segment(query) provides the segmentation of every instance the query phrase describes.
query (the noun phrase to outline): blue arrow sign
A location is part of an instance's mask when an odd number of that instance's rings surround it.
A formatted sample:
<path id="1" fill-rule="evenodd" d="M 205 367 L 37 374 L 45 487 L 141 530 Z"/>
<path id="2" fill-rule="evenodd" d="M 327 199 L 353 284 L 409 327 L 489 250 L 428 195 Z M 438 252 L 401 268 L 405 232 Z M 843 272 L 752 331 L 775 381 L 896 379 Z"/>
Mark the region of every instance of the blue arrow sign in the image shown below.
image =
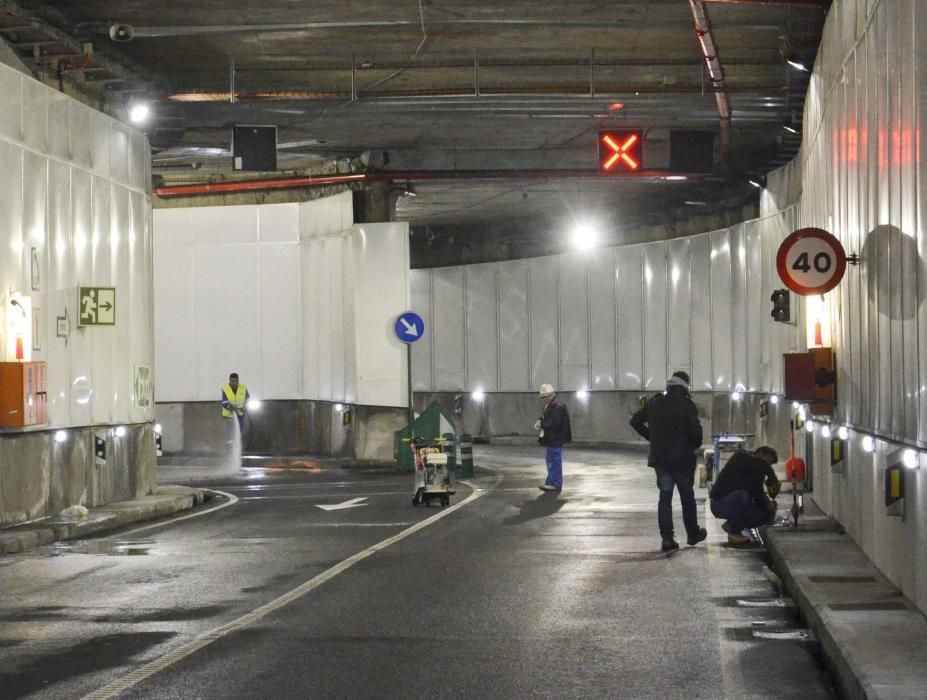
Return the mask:
<path id="1" fill-rule="evenodd" d="M 394 327 L 394 331 L 397 338 L 402 342 L 411 344 L 420 339 L 424 333 L 425 327 L 423 319 L 414 312 L 406 312 L 397 317 Z"/>

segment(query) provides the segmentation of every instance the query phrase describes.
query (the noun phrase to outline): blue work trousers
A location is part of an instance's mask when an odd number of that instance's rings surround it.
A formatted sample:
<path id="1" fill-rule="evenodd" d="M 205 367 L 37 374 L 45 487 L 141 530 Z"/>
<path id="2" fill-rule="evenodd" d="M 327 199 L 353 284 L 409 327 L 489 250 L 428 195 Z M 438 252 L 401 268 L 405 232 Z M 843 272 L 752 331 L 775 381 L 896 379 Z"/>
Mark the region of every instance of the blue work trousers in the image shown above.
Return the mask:
<path id="1" fill-rule="evenodd" d="M 548 474 L 545 483 L 550 486 L 560 489 L 563 481 L 562 472 L 562 447 L 553 447 L 547 446 L 545 455 Z"/>
<path id="2" fill-rule="evenodd" d="M 769 509 L 754 502 L 747 490 L 736 490 L 719 499 L 711 499 L 710 508 L 713 515 L 720 519 L 727 520 L 729 524 L 728 531 L 737 535 L 743 530 L 762 526 L 767 524 L 774 518 Z"/>
<path id="3" fill-rule="evenodd" d="M 658 521 L 661 537 L 666 540 L 674 538 L 674 528 L 672 510 L 672 503 L 674 488 L 678 489 L 683 513 L 683 521 L 687 534 L 691 538 L 697 536 L 700 529 L 697 516 L 697 507 L 694 494 L 694 469 L 680 472 L 655 468 L 659 492 Z"/>

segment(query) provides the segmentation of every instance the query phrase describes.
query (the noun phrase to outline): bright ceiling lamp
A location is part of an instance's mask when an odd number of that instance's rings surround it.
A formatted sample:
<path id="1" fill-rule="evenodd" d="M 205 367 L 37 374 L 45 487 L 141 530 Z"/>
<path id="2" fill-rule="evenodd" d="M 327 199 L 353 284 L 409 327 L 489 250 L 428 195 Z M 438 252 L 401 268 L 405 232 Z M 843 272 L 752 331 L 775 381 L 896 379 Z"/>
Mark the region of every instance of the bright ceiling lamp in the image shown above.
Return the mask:
<path id="1" fill-rule="evenodd" d="M 595 247 L 598 241 L 598 233 L 592 225 L 586 222 L 576 224 L 572 234 L 572 243 L 575 248 L 582 251 L 588 251 Z"/>
<path id="2" fill-rule="evenodd" d="M 150 106 L 146 103 L 142 102 L 136 102 L 129 106 L 128 114 L 130 121 L 134 124 L 142 124 L 147 122 L 151 114 Z"/>

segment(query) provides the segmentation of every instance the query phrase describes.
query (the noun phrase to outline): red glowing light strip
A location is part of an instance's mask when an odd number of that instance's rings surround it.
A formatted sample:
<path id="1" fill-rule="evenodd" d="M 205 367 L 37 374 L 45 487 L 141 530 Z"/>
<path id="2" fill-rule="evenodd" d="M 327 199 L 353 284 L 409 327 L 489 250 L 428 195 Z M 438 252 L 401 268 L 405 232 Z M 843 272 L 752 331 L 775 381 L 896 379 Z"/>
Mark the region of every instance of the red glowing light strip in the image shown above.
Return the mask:
<path id="1" fill-rule="evenodd" d="M 617 160 L 624 155 L 616 152 L 602 165 L 605 170 L 610 170 L 617 161 Z"/>

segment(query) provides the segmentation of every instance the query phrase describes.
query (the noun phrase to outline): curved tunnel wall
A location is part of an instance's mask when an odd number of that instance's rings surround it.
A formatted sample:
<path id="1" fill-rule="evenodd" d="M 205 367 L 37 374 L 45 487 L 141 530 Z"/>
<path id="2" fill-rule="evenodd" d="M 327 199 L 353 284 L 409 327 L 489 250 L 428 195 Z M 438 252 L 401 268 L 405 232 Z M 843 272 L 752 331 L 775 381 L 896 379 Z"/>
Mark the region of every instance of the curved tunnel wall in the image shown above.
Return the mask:
<path id="1" fill-rule="evenodd" d="M 860 266 L 849 268 L 841 285 L 827 295 L 838 374 L 838 401 L 834 421 L 851 427 L 847 460 L 837 468 L 829 466 L 830 441 L 816 430 L 809 451 L 816 464 L 814 501 L 840 521 L 873 562 L 923 610 L 927 608 L 927 481 L 923 454 L 920 469 L 904 470 L 905 498 L 893 514 L 883 505 L 885 467 L 897 463 L 901 450 L 927 447 L 927 309 L 925 305 L 927 237 L 924 226 L 924 145 L 921 136 L 927 115 L 923 82 L 927 64 L 927 4 L 918 0 L 841 0 L 832 5 L 805 106 L 804 143 L 800 159 L 769 179 L 775 185 L 762 202 L 764 212 L 775 212 L 801 184 L 798 221 L 801 225 L 825 227 L 840 239 L 847 251 L 860 254 Z M 861 439 L 867 433 L 876 440 L 874 452 L 864 452 Z"/>

